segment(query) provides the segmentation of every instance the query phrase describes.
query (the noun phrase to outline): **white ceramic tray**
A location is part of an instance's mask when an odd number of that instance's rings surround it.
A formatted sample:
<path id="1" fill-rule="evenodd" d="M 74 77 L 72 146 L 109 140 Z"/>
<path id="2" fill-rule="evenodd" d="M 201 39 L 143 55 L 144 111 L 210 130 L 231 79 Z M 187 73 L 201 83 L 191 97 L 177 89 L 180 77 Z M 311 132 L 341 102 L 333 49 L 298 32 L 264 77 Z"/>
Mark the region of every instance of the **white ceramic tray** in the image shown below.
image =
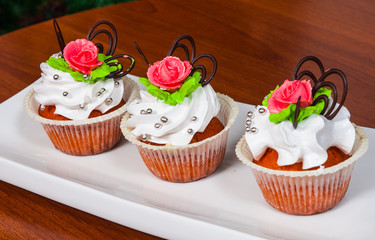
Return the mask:
<path id="1" fill-rule="evenodd" d="M 226 155 L 223 164 L 213 175 L 195 182 L 182 184 L 165 182 L 153 176 L 144 165 L 137 151 L 136 147 L 123 139 L 113 150 L 96 156 L 78 157 L 67 155 L 55 149 L 41 126 L 26 115 L 23 109 L 23 99 L 30 86 L 0 105 L 1 116 L 0 121 L 0 179 L 20 187 L 70 206 L 135 229 L 169 239 L 353 239 L 369 239 L 375 236 L 375 163 L 371 156 L 375 155 L 373 144 L 375 140 L 375 129 L 364 128 L 368 135 L 370 144 L 368 152 L 356 163 L 350 185 L 345 197 L 336 207 L 324 213 L 310 216 L 293 216 L 275 210 L 265 202 L 257 185 L 250 169 L 238 160 L 234 151 L 235 145 L 243 133 L 246 112 L 254 106 L 238 103 L 240 113 L 234 126 L 230 132 Z"/>

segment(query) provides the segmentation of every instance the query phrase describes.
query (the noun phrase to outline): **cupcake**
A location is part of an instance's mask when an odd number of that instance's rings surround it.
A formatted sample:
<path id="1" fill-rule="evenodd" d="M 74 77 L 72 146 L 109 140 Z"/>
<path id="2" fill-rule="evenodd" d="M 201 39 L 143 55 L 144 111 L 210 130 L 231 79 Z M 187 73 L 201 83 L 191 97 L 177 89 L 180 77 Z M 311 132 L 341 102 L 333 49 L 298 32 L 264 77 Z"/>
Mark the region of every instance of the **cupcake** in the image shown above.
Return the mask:
<path id="1" fill-rule="evenodd" d="M 147 78 L 140 78 L 139 81 L 146 86 L 146 90 L 140 90 L 140 98 L 135 100 L 129 105 L 128 110 L 121 123 L 121 128 L 125 138 L 136 145 L 147 168 L 156 176 L 164 180 L 172 182 L 186 182 L 198 180 L 212 174 L 221 164 L 225 154 L 228 132 L 238 113 L 238 109 L 234 101 L 227 96 L 215 92 L 209 83 L 216 73 L 216 60 L 212 55 L 206 54 L 195 56 L 195 43 L 192 37 L 188 35 L 184 35 L 176 39 L 166 57 L 162 60 L 150 65 L 138 46 L 137 47 L 148 65 Z M 206 78 L 206 67 L 202 65 L 193 66 L 198 60 L 206 57 L 212 62 L 213 68 L 210 76 Z M 185 62 L 172 55 L 177 48 L 182 48 L 186 54 Z M 191 58 L 187 46 L 182 41 L 190 42 L 192 49 Z"/>
<path id="2" fill-rule="evenodd" d="M 24 108 L 30 117 L 40 122 L 55 147 L 64 153 L 83 156 L 97 154 L 111 149 L 115 144 L 119 142 L 122 136 L 120 125 L 121 120 L 126 111 L 127 105 L 137 97 L 139 89 L 136 83 L 124 76 L 131 71 L 135 63 L 134 58 L 126 54 L 113 55 L 117 44 L 117 33 L 112 23 L 104 20 L 96 23 L 89 32 L 87 39 L 78 39 L 65 45 L 58 23 L 54 20 L 54 25 L 61 52 L 53 55 L 45 62 L 41 63 L 40 67 L 42 72 L 41 76 L 27 94 L 24 100 Z M 104 55 L 102 43 L 93 44 L 92 39 L 102 33 L 106 34 L 110 40 L 108 51 Z M 123 58 L 130 60 L 129 68 L 123 72 L 123 65 L 117 60 Z M 106 25 L 111 29 L 112 33 L 104 28 L 96 31 L 96 27 Z"/>
<path id="3" fill-rule="evenodd" d="M 347 81 L 344 73 L 337 69 L 330 69 L 325 71 L 320 60 L 315 57 L 310 56 L 302 59 L 298 64 L 293 75 L 293 81 L 286 80 L 280 87 L 278 86 L 266 96 L 262 104 L 247 114 L 245 134 L 238 143 L 236 147 L 236 153 L 239 159 L 251 168 L 265 199 L 272 207 L 286 213 L 300 215 L 308 215 L 326 211 L 339 203 L 347 191 L 355 161 L 366 152 L 368 145 L 367 137 L 362 129 L 350 122 L 350 112 L 343 106 L 347 91 Z M 311 71 L 305 70 L 299 73 L 301 66 L 308 61 L 316 62 L 320 70 L 321 77 L 317 78 Z M 342 80 L 343 90 L 339 104 L 337 86 L 331 81 L 326 80 L 335 74 Z M 309 76 L 311 80 L 301 79 L 305 76 Z"/>

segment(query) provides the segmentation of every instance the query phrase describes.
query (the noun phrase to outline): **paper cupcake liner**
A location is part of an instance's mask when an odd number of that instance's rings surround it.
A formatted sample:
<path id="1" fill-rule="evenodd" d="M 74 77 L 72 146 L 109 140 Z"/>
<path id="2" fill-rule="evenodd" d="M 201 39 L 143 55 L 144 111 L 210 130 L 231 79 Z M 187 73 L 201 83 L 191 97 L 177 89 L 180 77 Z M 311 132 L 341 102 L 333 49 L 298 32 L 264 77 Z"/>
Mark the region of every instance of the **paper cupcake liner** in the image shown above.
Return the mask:
<path id="1" fill-rule="evenodd" d="M 298 215 L 308 215 L 326 211 L 339 203 L 346 193 L 350 180 L 355 161 L 361 157 L 367 150 L 368 146 L 368 139 L 364 131 L 354 124 L 356 131 L 356 139 L 353 151 L 352 156 L 343 162 L 331 167 L 323 169 L 307 171 L 283 171 L 268 169 L 253 163 L 253 157 L 244 137 L 236 144 L 236 153 L 238 157 L 242 162 L 250 167 L 261 190 L 266 201 L 274 208 L 286 213 Z"/>
<path id="2" fill-rule="evenodd" d="M 139 96 L 139 88 L 137 84 L 127 77 L 123 77 L 122 79 L 124 83 L 124 91 L 123 98 L 126 102 L 123 106 L 116 110 L 98 117 L 81 120 L 74 120 L 60 121 L 43 118 L 38 113 L 39 103 L 34 99 L 35 92 L 33 89 L 29 91 L 24 100 L 24 107 L 27 114 L 32 118 L 40 122 L 52 142 L 56 148 L 65 153 L 72 155 L 76 155 L 80 156 L 97 154 L 106 151 L 110 149 L 119 142 L 122 136 L 120 128 L 121 120 L 126 111 L 128 104 Z"/>
<path id="3" fill-rule="evenodd" d="M 164 180 L 172 182 L 185 182 L 194 181 L 205 177 L 213 173 L 221 164 L 225 154 L 228 132 L 238 114 L 238 108 L 235 102 L 227 96 L 217 93 L 221 107 L 217 117 L 222 122 L 225 127 L 221 132 L 213 136 L 202 141 L 184 146 L 156 146 L 144 143 L 131 134 L 132 129 L 124 126 L 129 116 L 128 112 L 124 117 L 121 124 L 121 128 L 125 138 L 136 145 L 143 160 L 148 169 L 156 176 Z"/>

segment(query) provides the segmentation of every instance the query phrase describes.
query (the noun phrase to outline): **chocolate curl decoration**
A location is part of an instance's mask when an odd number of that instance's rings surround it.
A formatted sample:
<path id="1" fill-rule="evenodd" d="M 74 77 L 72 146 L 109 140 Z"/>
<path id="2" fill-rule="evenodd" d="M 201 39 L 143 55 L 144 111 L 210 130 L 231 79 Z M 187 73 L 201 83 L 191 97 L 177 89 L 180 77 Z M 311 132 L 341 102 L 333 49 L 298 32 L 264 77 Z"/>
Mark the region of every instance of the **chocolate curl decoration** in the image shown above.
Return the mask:
<path id="1" fill-rule="evenodd" d="M 121 54 L 109 58 L 104 61 L 105 62 L 112 61 L 110 60 L 121 58 L 126 58 L 130 60 L 130 65 L 128 69 L 124 72 L 122 72 L 123 68 L 122 63 L 121 66 L 118 62 L 110 63 L 107 64 L 110 66 L 114 66 L 118 67 L 118 70 L 115 71 L 106 76 L 106 78 L 119 78 L 124 76 L 130 72 L 134 67 L 135 65 L 135 61 L 134 57 L 131 56 L 126 54 Z M 120 65 L 120 67 L 118 66 Z"/>
<path id="2" fill-rule="evenodd" d="M 205 66 L 201 65 L 198 65 L 194 66 L 190 74 L 191 77 L 195 71 L 200 70 L 201 70 L 202 74 L 200 82 L 201 85 L 204 86 L 208 84 L 212 80 L 216 73 L 217 69 L 217 63 L 215 57 L 209 54 L 199 54 L 191 63 L 191 65 L 194 65 L 196 61 L 202 58 L 206 57 L 210 59 L 212 61 L 213 65 L 213 69 L 209 78 L 207 80 L 206 77 L 206 70 Z"/>
<path id="3" fill-rule="evenodd" d="M 209 54 L 201 54 L 196 57 L 195 58 L 196 49 L 194 39 L 189 35 L 182 35 L 175 40 L 170 49 L 167 55 L 167 56 L 171 56 L 174 52 L 176 49 L 181 48 L 185 51 L 186 56 L 186 60 L 190 62 L 190 63 L 193 67 L 189 75 L 190 76 L 192 76 L 196 71 L 200 70 L 201 72 L 201 77 L 200 84 L 203 86 L 207 85 L 213 78 L 215 76 L 217 69 L 217 62 L 214 56 L 213 56 Z M 199 65 L 193 66 L 197 61 L 202 58 L 208 58 L 212 61 L 213 65 L 213 69 L 208 79 L 206 79 L 206 73 L 207 75 L 206 67 L 203 65 Z M 188 40 L 191 44 L 192 50 L 192 54 L 190 60 L 189 59 L 189 52 L 188 47 L 184 44 L 179 42 L 183 40 Z"/>
<path id="4" fill-rule="evenodd" d="M 313 56 L 307 56 L 303 58 L 302 58 L 296 66 L 293 75 L 293 80 L 299 80 L 304 76 L 306 75 L 310 77 L 314 82 L 315 83 L 318 81 L 314 74 L 310 71 L 306 70 L 303 71 L 297 75 L 298 72 L 301 67 L 304 63 L 308 61 L 312 61 L 316 63 L 318 66 L 322 76 L 324 73 L 324 68 L 322 62 L 317 58 Z"/>
<path id="5" fill-rule="evenodd" d="M 65 47 L 65 43 L 59 26 L 56 20 L 54 18 L 53 21 L 54 28 L 57 38 L 60 48 L 62 54 L 63 54 L 63 50 Z"/>
<path id="6" fill-rule="evenodd" d="M 92 28 L 90 30 L 87 36 L 87 40 L 88 40 L 92 41 L 97 35 L 101 34 L 105 34 L 108 36 L 109 42 L 109 47 L 107 51 L 106 56 L 111 55 L 115 52 L 117 45 L 117 32 L 114 26 L 111 22 L 105 20 L 101 20 L 94 24 Z M 134 67 L 135 63 L 135 59 L 131 56 L 126 54 L 121 54 L 119 55 L 113 56 L 109 58 L 104 61 L 105 62 L 110 66 L 115 66 L 118 68 L 117 70 L 112 72 L 108 75 L 107 74 L 106 78 L 119 78 L 124 76 L 130 72 Z M 122 64 L 120 64 L 117 62 L 112 63 L 108 63 L 110 61 L 114 59 L 118 59 L 120 58 L 125 58 L 130 60 L 130 65 L 128 69 L 124 72 L 122 72 L 123 68 Z M 100 25 L 106 25 L 110 27 L 112 31 L 112 33 L 109 31 L 105 29 L 100 29 L 94 32 L 94 30 Z M 99 43 L 94 44 L 97 46 L 100 53 L 103 53 L 103 44 Z"/>
<path id="7" fill-rule="evenodd" d="M 148 66 L 151 66 L 148 61 L 146 57 L 143 52 L 139 46 L 135 41 L 134 44 L 140 54 L 141 55 Z"/>
<path id="8" fill-rule="evenodd" d="M 338 113 L 342 107 L 345 101 L 347 93 L 348 87 L 347 79 L 345 74 L 341 70 L 337 69 L 331 69 L 324 71 L 323 65 L 319 59 L 312 56 L 308 56 L 300 60 L 295 69 L 293 75 L 293 80 L 301 80 L 302 77 L 306 75 L 310 77 L 314 82 L 315 85 L 312 89 L 312 96 L 314 96 L 319 89 L 323 87 L 329 87 L 332 91 L 332 103 L 329 102 L 329 98 L 325 95 L 321 95 L 314 100 L 312 104 L 314 107 L 320 100 L 324 100 L 324 108 L 320 114 L 325 116 L 327 119 L 332 120 Z M 297 74 L 301 66 L 306 62 L 311 60 L 314 61 L 319 67 L 321 74 L 321 76 L 318 80 L 315 76 L 311 71 L 305 70 L 298 74 Z M 338 99 L 338 92 L 335 84 L 329 81 L 326 81 L 327 77 L 334 74 L 339 75 L 343 83 L 343 91 L 339 105 L 336 107 Z M 297 101 L 297 104 L 295 118 L 293 126 L 296 128 L 297 126 L 297 120 L 300 110 L 300 106 Z"/>
<path id="9" fill-rule="evenodd" d="M 92 28 L 90 30 L 87 36 L 87 40 L 88 40 L 92 41 L 97 35 L 101 34 L 105 34 L 108 36 L 109 40 L 109 47 L 107 51 L 106 55 L 113 55 L 114 52 L 117 46 L 117 32 L 113 24 L 110 22 L 106 20 L 101 20 L 94 24 Z M 105 29 L 101 29 L 94 32 L 95 28 L 102 24 L 110 27 L 113 33 L 113 36 L 111 32 Z M 103 46 L 101 43 L 97 43 L 95 44 L 98 48 L 100 53 L 103 53 Z"/>
<path id="10" fill-rule="evenodd" d="M 332 120 L 337 114 L 342 107 L 345 101 L 347 93 L 348 87 L 346 76 L 341 70 L 337 69 L 330 69 L 324 73 L 320 78 L 313 88 L 313 94 L 314 94 L 322 87 L 327 86 L 331 88 L 333 93 L 333 101 L 328 110 L 324 112 L 324 115 L 327 119 Z M 331 82 L 324 80 L 329 76 L 333 74 L 335 74 L 339 75 L 342 80 L 343 84 L 343 92 L 341 97 L 341 101 L 336 109 L 337 98 L 338 94 L 336 86 Z M 329 103 L 325 104 L 327 106 L 328 104 Z"/>
<path id="11" fill-rule="evenodd" d="M 196 50 L 195 43 L 194 39 L 189 35 L 182 35 L 175 40 L 170 49 L 167 55 L 167 56 L 171 56 L 173 54 L 176 49 L 181 48 L 185 51 L 186 56 L 186 60 L 190 62 L 190 63 L 194 61 L 195 55 Z M 187 40 L 191 43 L 192 51 L 192 55 L 190 61 L 189 58 L 189 52 L 188 47 L 184 44 L 179 42 L 183 40 Z"/>
<path id="12" fill-rule="evenodd" d="M 298 124 L 297 120 L 300 112 L 300 107 L 301 95 L 298 99 L 298 100 L 296 104 L 296 108 L 294 118 L 293 126 L 296 130 Z"/>

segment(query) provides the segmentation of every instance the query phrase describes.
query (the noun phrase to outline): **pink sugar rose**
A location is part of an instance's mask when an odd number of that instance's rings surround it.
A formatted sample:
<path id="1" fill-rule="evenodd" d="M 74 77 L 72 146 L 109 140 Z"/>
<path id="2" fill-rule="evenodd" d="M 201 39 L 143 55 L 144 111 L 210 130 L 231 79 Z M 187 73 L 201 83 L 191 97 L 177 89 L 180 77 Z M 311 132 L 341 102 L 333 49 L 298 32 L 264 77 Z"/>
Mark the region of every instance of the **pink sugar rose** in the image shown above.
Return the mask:
<path id="1" fill-rule="evenodd" d="M 103 62 L 97 60 L 98 56 L 98 49 L 93 42 L 85 39 L 77 39 L 77 40 L 69 42 L 65 47 L 63 51 L 63 55 L 65 59 L 69 64 L 69 68 L 70 67 L 74 69 L 85 74 L 90 74 L 92 70 L 101 65 Z"/>
<path id="2" fill-rule="evenodd" d="M 151 83 L 161 88 L 166 89 L 175 89 L 181 87 L 182 83 L 188 76 L 191 71 L 192 65 L 187 61 L 182 61 L 177 57 L 169 56 L 161 60 L 156 62 L 148 68 L 147 75 L 148 78 Z"/>
<path id="3" fill-rule="evenodd" d="M 268 108 L 271 113 L 278 113 L 289 106 L 291 104 L 296 104 L 301 95 L 300 107 L 303 108 L 308 106 L 312 104 L 313 97 L 312 96 L 312 88 L 309 80 L 295 80 L 293 81 L 285 80 L 283 84 L 273 92 L 271 97 L 268 100 Z"/>

